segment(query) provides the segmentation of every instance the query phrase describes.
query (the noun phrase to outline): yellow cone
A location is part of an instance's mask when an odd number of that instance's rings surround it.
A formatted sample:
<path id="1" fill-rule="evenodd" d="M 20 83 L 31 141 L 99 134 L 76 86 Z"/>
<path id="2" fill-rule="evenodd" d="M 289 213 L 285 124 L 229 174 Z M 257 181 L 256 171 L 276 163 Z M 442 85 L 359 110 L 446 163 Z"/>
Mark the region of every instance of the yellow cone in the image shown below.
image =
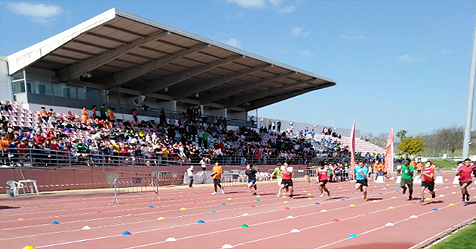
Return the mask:
<path id="1" fill-rule="evenodd" d="M 456 192 L 452 192 L 452 194 L 456 194 Z"/>
<path id="2" fill-rule="evenodd" d="M 372 202 L 379 202 L 377 200 L 373 200 Z"/>
<path id="3" fill-rule="evenodd" d="M 395 199 L 398 198 L 394 196 L 390 198 Z"/>
<path id="4" fill-rule="evenodd" d="M 227 200 L 232 200 L 232 198 L 228 198 Z"/>
<path id="5" fill-rule="evenodd" d="M 450 203 L 449 206 L 455 206 L 455 204 L 454 203 Z"/>
<path id="6" fill-rule="evenodd" d="M 249 214 L 247 213 L 245 213 L 241 216 L 249 216 Z"/>
<path id="7" fill-rule="evenodd" d="M 313 194 L 309 193 L 307 195 L 309 196 Z"/>
<path id="8" fill-rule="evenodd" d="M 164 217 L 160 217 L 156 220 L 165 220 L 165 218 Z"/>
<path id="9" fill-rule="evenodd" d="M 284 201 L 283 203 L 288 203 L 288 201 Z"/>
<path id="10" fill-rule="evenodd" d="M 395 207 L 392 206 L 388 207 L 388 209 L 395 209 L 393 208 Z"/>
<path id="11" fill-rule="evenodd" d="M 185 210 L 187 209 L 183 207 L 181 208 L 179 209 L 181 210 Z"/>
<path id="12" fill-rule="evenodd" d="M 306 193 L 308 191 L 305 190 L 302 192 Z"/>
<path id="13" fill-rule="evenodd" d="M 31 246 L 27 246 L 23 247 L 23 249 L 35 249 L 35 247 Z"/>
<path id="14" fill-rule="evenodd" d="M 343 187 L 338 187 L 339 189 Z"/>
<path id="15" fill-rule="evenodd" d="M 314 199 L 312 197 L 308 197 L 307 199 Z"/>
<path id="16" fill-rule="evenodd" d="M 355 205 L 353 204 L 348 205 L 351 207 L 355 207 Z"/>
<path id="17" fill-rule="evenodd" d="M 425 198 L 425 200 L 432 200 L 429 198 Z"/>
<path id="18" fill-rule="evenodd" d="M 288 198 L 285 196 L 281 197 L 284 198 Z"/>
<path id="19" fill-rule="evenodd" d="M 322 210 L 320 211 L 322 212 L 326 212 L 328 211 L 324 209 Z"/>

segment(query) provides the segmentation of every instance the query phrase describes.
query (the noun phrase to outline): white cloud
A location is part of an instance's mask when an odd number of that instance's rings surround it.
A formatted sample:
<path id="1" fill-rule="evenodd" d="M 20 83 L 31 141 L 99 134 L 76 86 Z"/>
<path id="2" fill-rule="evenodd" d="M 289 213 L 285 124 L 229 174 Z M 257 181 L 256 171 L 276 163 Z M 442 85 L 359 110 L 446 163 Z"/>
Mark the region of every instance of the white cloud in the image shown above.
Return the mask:
<path id="1" fill-rule="evenodd" d="M 241 46 L 241 41 L 239 41 L 239 40 L 235 38 L 231 38 L 225 41 L 223 41 L 224 44 L 238 48 L 242 47 Z"/>
<path id="2" fill-rule="evenodd" d="M 298 36 L 302 36 L 307 37 L 311 32 L 310 30 L 304 31 L 303 28 L 299 27 L 294 27 L 291 32 L 291 35 Z"/>
<path id="3" fill-rule="evenodd" d="M 305 57 L 314 56 L 315 54 L 308 50 L 303 50 L 305 51 L 299 51 L 300 55 Z"/>
<path id="4" fill-rule="evenodd" d="M 266 5 L 266 1 L 264 0 L 227 0 L 227 2 L 235 3 L 242 7 L 247 8 L 264 8 Z"/>
<path id="5" fill-rule="evenodd" d="M 448 49 L 444 49 L 440 52 L 442 55 L 446 55 L 451 53 L 452 51 Z"/>
<path id="6" fill-rule="evenodd" d="M 421 61 L 421 58 L 419 58 L 411 57 L 410 55 L 406 54 L 401 56 L 395 58 L 400 61 L 411 62 L 417 62 Z"/>
<path id="7" fill-rule="evenodd" d="M 243 12 L 239 12 L 235 14 L 234 15 L 228 14 L 225 15 L 225 18 L 234 19 L 241 19 L 245 17 L 245 14 Z"/>
<path id="8" fill-rule="evenodd" d="M 6 5 L 7 9 L 13 13 L 18 15 L 22 15 L 30 17 L 34 21 L 43 24 L 45 24 L 53 20 L 55 20 L 52 18 L 63 13 L 63 9 L 59 6 L 53 5 L 38 4 L 34 4 L 23 2 L 16 3 L 12 2 L 8 2 Z"/>
<path id="9" fill-rule="evenodd" d="M 272 5 L 277 6 L 281 5 L 284 1 L 285 0 L 268 0 Z"/>
<path id="10" fill-rule="evenodd" d="M 362 39 L 365 37 L 362 35 L 349 35 L 341 34 L 339 37 L 343 39 L 350 40 L 357 40 Z"/>
<path id="11" fill-rule="evenodd" d="M 296 10 L 296 6 L 295 5 L 292 5 L 285 7 L 276 11 L 279 13 L 291 13 L 295 11 Z"/>

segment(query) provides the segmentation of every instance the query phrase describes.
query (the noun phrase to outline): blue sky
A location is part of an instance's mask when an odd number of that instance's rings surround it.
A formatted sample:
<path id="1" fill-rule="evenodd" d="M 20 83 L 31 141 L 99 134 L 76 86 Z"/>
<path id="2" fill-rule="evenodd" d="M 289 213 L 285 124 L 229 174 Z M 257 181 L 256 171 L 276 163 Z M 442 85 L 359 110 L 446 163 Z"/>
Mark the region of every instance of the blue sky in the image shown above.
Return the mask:
<path id="1" fill-rule="evenodd" d="M 429 133 L 436 129 L 453 125 L 464 126 L 465 118 L 476 7 L 476 1 L 399 1 L 263 0 L 222 0 L 120 1 L 87 0 L 79 1 L 41 1 L 0 1 L 0 55 L 9 55 L 74 26 L 113 7 L 202 36 L 237 47 L 246 51 L 337 80 L 337 86 L 313 92 L 260 109 L 260 116 L 348 128 L 356 121 L 356 128 L 365 133 L 387 133 L 392 126 L 397 131 L 405 128 L 411 134 Z"/>

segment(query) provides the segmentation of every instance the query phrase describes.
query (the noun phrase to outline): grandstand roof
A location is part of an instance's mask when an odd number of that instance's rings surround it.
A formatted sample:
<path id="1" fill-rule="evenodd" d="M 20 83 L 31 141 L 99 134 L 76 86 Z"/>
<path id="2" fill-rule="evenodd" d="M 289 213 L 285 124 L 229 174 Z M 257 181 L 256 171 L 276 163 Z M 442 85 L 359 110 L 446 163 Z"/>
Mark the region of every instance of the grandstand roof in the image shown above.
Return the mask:
<path id="1" fill-rule="evenodd" d="M 57 35 L 7 57 L 10 75 L 29 66 L 37 68 L 46 68 L 55 71 L 54 82 L 60 82 L 99 89 L 111 90 L 133 95 L 142 95 L 165 100 L 176 100 L 182 102 L 240 111 L 252 110 L 312 91 L 336 85 L 335 80 L 302 70 L 193 34 L 132 14 L 116 9 L 111 9 Z"/>

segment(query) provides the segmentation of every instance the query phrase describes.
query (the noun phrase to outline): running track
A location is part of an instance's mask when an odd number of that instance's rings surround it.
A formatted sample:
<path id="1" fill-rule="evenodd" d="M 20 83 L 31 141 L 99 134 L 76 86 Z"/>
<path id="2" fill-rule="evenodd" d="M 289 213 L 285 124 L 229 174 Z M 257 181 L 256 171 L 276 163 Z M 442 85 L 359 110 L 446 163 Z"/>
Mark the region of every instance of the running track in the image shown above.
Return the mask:
<path id="1" fill-rule="evenodd" d="M 430 243 L 455 228 L 470 222 L 476 218 L 476 190 L 470 185 L 471 202 L 461 203 L 459 187 L 451 184 L 452 176 L 447 174 L 445 184 L 437 185 L 437 199 L 419 204 L 419 193 L 414 194 L 414 202 L 407 200 L 393 180 L 383 184 L 370 183 L 369 201 L 364 203 L 361 194 L 354 190 L 351 182 L 328 183 L 332 196 L 320 198 L 316 185 L 310 186 L 303 182 L 295 183 L 297 197 L 293 199 L 276 197 L 276 182 L 258 183 L 259 197 L 253 197 L 242 187 L 229 187 L 226 194 L 211 195 L 212 186 L 197 186 L 193 188 L 160 188 L 161 201 L 152 201 L 152 193 L 128 194 L 118 196 L 121 204 L 112 204 L 113 194 L 91 194 L 46 196 L 19 198 L 4 198 L 0 200 L 0 243 L 2 248 L 22 248 L 29 245 L 39 248 L 221 248 L 226 244 L 234 248 L 418 248 Z M 177 241 L 165 241 L 172 236 Z M 81 230 L 85 226 L 89 226 L 91 230 Z M 126 230 L 132 235 L 121 235 Z M 58 225 L 51 225 L 52 221 L 58 221 Z M 419 184 L 415 184 L 415 190 L 419 190 Z M 385 226 L 391 222 L 395 226 Z M 413 214 L 419 218 L 410 218 Z M 26 221 L 17 221 L 24 217 Z M 200 219 L 206 223 L 197 223 Z M 241 227 L 244 223 L 250 227 Z M 294 228 L 300 232 L 291 232 Z M 356 234 L 352 239 L 349 234 Z"/>

